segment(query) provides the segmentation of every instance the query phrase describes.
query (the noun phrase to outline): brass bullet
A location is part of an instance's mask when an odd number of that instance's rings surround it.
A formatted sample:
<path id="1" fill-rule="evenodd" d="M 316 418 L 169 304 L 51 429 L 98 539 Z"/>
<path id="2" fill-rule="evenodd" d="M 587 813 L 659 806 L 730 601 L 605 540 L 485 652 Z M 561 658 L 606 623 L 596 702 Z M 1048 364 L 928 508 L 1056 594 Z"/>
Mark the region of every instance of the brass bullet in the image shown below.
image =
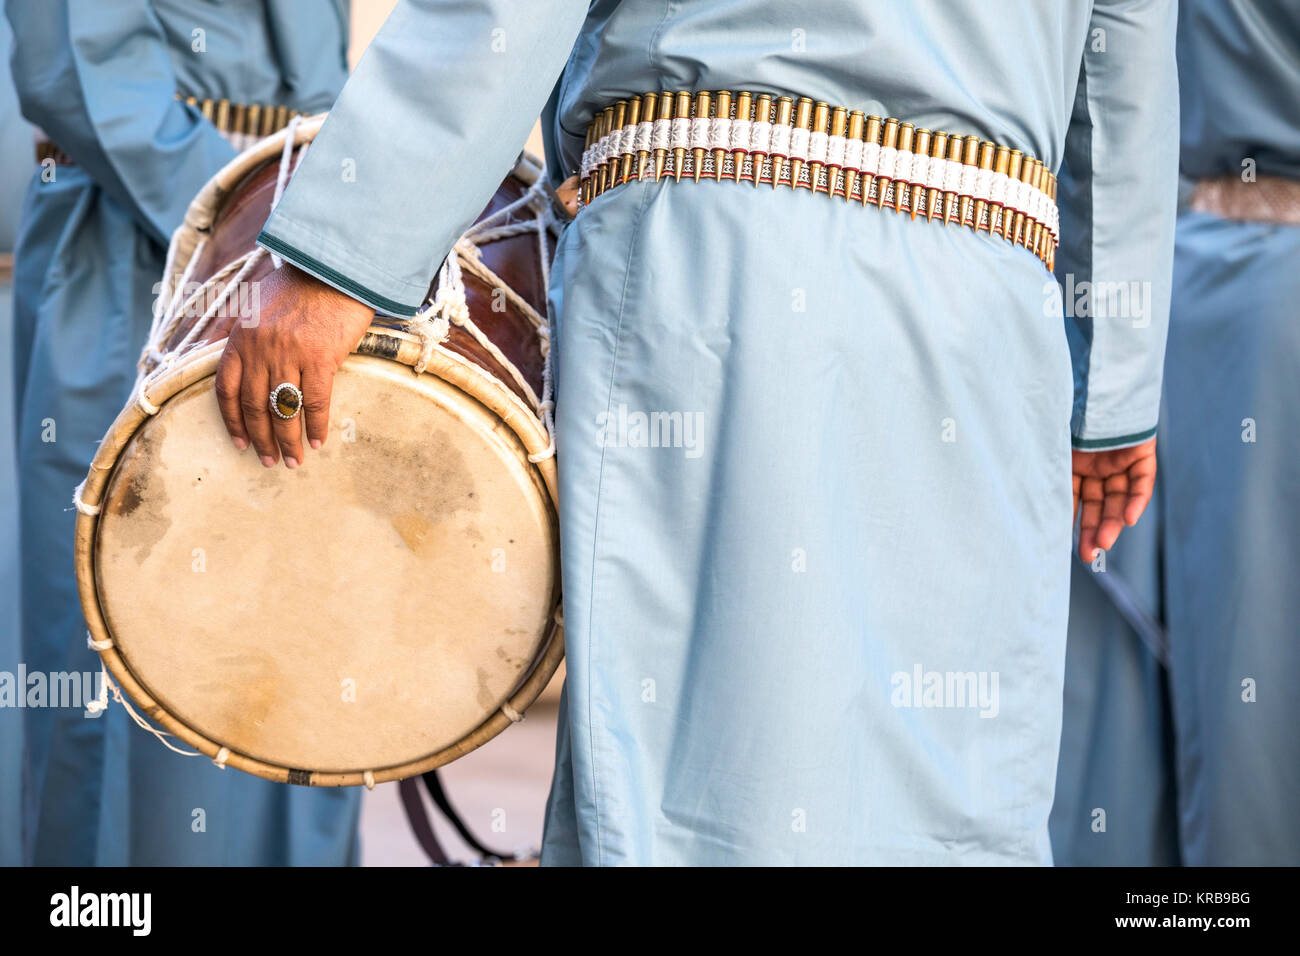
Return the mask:
<path id="1" fill-rule="evenodd" d="M 607 160 L 608 172 L 607 181 L 609 189 L 619 185 L 621 172 L 621 141 L 625 124 L 627 111 L 627 100 L 618 100 L 614 107 L 614 118 L 611 128 L 610 155 Z"/>
<path id="2" fill-rule="evenodd" d="M 274 131 L 278 131 L 286 127 L 289 120 L 289 111 L 287 107 L 278 105 L 275 109 Z"/>
<path id="3" fill-rule="evenodd" d="M 244 134 L 245 130 L 244 128 L 247 117 L 247 107 L 243 104 L 233 104 L 230 119 L 230 132 L 235 133 Z"/>
<path id="4" fill-rule="evenodd" d="M 985 141 L 980 144 L 978 163 L 978 168 L 983 171 L 992 171 L 994 159 L 995 144 Z M 974 210 L 974 228 L 977 233 L 983 228 L 988 205 L 988 201 L 980 197 L 975 203 Z M 991 229 L 991 216 L 988 224 Z"/>
<path id="5" fill-rule="evenodd" d="M 632 167 L 636 157 L 631 148 L 634 142 L 637 127 L 639 123 L 641 104 L 641 98 L 637 97 L 628 101 L 625 112 L 623 138 L 626 149 L 621 158 L 621 168 L 618 180 L 620 184 L 628 182 L 632 177 Z"/>
<path id="6" fill-rule="evenodd" d="M 714 113 L 715 117 L 728 120 L 731 116 L 732 101 L 730 91 L 719 91 L 716 95 Z M 728 150 L 721 147 L 715 147 L 712 151 L 715 170 L 714 175 L 715 181 L 720 182 L 722 177 L 725 157 Z"/>
<path id="7" fill-rule="evenodd" d="M 746 91 L 740 91 L 737 96 L 735 110 L 736 119 L 749 121 L 751 118 L 753 107 L 752 94 Z M 733 169 L 733 181 L 739 183 L 742 177 L 743 163 L 745 152 L 742 148 L 732 151 Z"/>
<path id="8" fill-rule="evenodd" d="M 980 147 L 980 139 L 975 136 L 968 136 L 965 140 L 962 162 L 964 166 L 973 168 L 977 165 Z M 959 214 L 958 221 L 960 225 L 970 225 L 974 227 L 972 212 L 974 201 L 974 196 L 961 195 L 959 203 Z"/>
<path id="9" fill-rule="evenodd" d="M 863 136 L 865 116 L 862 110 L 854 110 L 849 113 L 846 140 L 861 142 Z M 852 200 L 852 196 L 859 177 L 859 169 L 848 167 L 845 171 L 845 178 L 844 197 L 847 202 Z"/>
<path id="10" fill-rule="evenodd" d="M 1000 173 L 1006 175 L 1010 156 L 1010 148 L 1003 146 L 997 146 L 992 167 L 995 177 Z M 990 234 L 1000 233 L 1000 225 L 999 217 L 1003 208 L 1003 203 L 991 202 L 989 206 L 988 219 L 988 226 Z"/>
<path id="11" fill-rule="evenodd" d="M 1026 224 L 1025 246 L 1032 251 L 1036 251 L 1042 228 L 1042 222 L 1031 217 Z M 1040 160 L 1035 160 L 1034 176 L 1031 182 L 1031 186 L 1035 192 L 1042 192 L 1044 180 L 1045 168 Z"/>
<path id="12" fill-rule="evenodd" d="M 831 110 L 829 124 L 829 137 L 844 137 L 847 129 L 848 112 L 845 108 L 836 106 Z M 835 195 L 843 166 L 829 161 L 828 155 L 826 192 L 831 196 Z"/>
<path id="13" fill-rule="evenodd" d="M 264 105 L 262 115 L 262 124 L 260 132 L 260 136 L 264 138 L 274 132 L 275 108 L 269 105 Z"/>
<path id="14" fill-rule="evenodd" d="M 864 139 L 865 144 L 879 144 L 881 135 L 881 118 L 874 114 L 868 114 Z M 874 173 L 864 172 L 862 176 L 861 200 L 863 207 L 870 203 L 870 193 L 874 177 Z"/>
<path id="15" fill-rule="evenodd" d="M 931 131 L 925 128 L 918 128 L 916 132 L 915 143 L 913 149 L 914 157 L 925 157 L 927 164 L 930 147 Z M 914 181 L 910 188 L 909 204 L 911 219 L 915 221 L 919 213 L 922 197 L 925 193 L 924 183 Z M 912 165 L 915 171 L 916 160 L 914 160 Z"/>
<path id="16" fill-rule="evenodd" d="M 641 121 L 652 123 L 655 119 L 658 96 L 652 92 L 642 95 L 639 111 Z M 650 156 L 650 149 L 639 149 L 637 153 L 637 181 L 644 179 Z"/>
<path id="17" fill-rule="evenodd" d="M 671 122 L 674 111 L 674 97 L 670 92 L 662 91 L 659 96 L 656 122 L 663 120 Z M 666 147 L 654 148 L 655 182 L 659 182 L 662 178 L 666 162 L 667 151 Z"/>
<path id="18" fill-rule="evenodd" d="M 930 186 L 927 191 L 927 222 L 931 221 L 940 211 L 942 189 L 937 186 Z M 948 133 L 942 131 L 938 131 L 933 134 L 930 153 L 932 159 L 944 159 L 947 148 Z"/>
<path id="19" fill-rule="evenodd" d="M 904 122 L 899 125 L 898 138 L 898 159 L 896 163 L 892 207 L 896 213 L 902 212 L 904 201 L 910 199 L 910 191 L 911 159 L 915 129 L 913 124 Z M 900 165 L 906 173 L 906 177 L 901 179 L 898 175 Z"/>
<path id="20" fill-rule="evenodd" d="M 1049 230 L 1049 235 L 1047 241 L 1047 253 L 1046 264 L 1049 271 L 1054 271 L 1054 266 L 1055 254 L 1058 244 L 1055 236 L 1051 235 Z M 1050 181 L 1050 189 L 1049 198 L 1055 203 L 1057 198 L 1058 180 L 1053 174 Z"/>
<path id="21" fill-rule="evenodd" d="M 204 117 L 210 121 L 214 120 L 214 101 L 210 99 L 204 99 L 200 106 L 201 111 Z"/>
<path id="22" fill-rule="evenodd" d="M 1027 236 L 1031 229 L 1033 220 L 1024 213 L 1018 213 L 1016 217 L 1013 238 L 1013 244 L 1024 246 L 1027 242 Z M 1026 158 L 1022 164 L 1021 173 L 1021 180 L 1032 188 L 1037 176 L 1038 160 L 1031 158 Z"/>
<path id="23" fill-rule="evenodd" d="M 589 171 L 580 182 L 580 195 L 583 206 L 591 201 L 592 195 L 591 186 L 593 182 Z M 591 147 L 594 140 L 594 134 L 597 123 L 596 118 L 588 125 L 585 137 L 584 156 L 586 156 Z"/>
<path id="24" fill-rule="evenodd" d="M 957 191 L 944 189 L 944 222 L 946 226 L 956 220 L 957 214 L 957 201 L 958 195 Z M 948 159 L 953 162 L 960 163 L 962 159 L 964 143 L 964 138 L 959 135 L 951 135 L 948 141 Z"/>
<path id="25" fill-rule="evenodd" d="M 597 195 L 601 195 L 610 186 L 609 165 L 609 159 L 602 161 L 597 171 L 598 178 Z M 610 135 L 615 131 L 614 120 L 615 108 L 611 106 L 603 110 L 602 139 L 606 139 L 608 144 Z"/>
<path id="26" fill-rule="evenodd" d="M 246 121 L 246 131 L 250 137 L 256 138 L 260 136 L 261 116 L 261 107 L 256 104 L 252 104 L 247 107 Z"/>
<path id="27" fill-rule="evenodd" d="M 691 97 L 688 91 L 679 91 L 675 94 L 674 117 L 675 126 L 677 120 L 685 119 L 689 123 L 691 116 Z M 674 180 L 679 183 L 684 169 L 685 147 L 678 146 L 673 148 L 674 166 Z"/>
<path id="28" fill-rule="evenodd" d="M 710 92 L 702 91 L 696 94 L 694 109 L 694 117 L 707 119 L 711 117 L 712 96 Z M 692 149 L 693 167 L 694 182 L 699 182 L 703 169 L 706 148 L 697 146 Z"/>
<path id="29" fill-rule="evenodd" d="M 798 130 L 811 130 L 812 116 L 814 105 L 812 100 L 807 98 L 800 98 L 796 103 L 793 127 Z M 801 177 L 805 160 L 792 157 L 790 161 L 791 188 L 801 188 Z"/>
<path id="30" fill-rule="evenodd" d="M 772 108 L 772 97 L 768 94 L 760 94 L 756 102 L 754 122 L 769 122 L 773 119 Z M 768 154 L 760 151 L 756 151 L 752 153 L 752 166 L 753 185 L 757 188 L 760 183 L 764 162 Z"/>
<path id="31" fill-rule="evenodd" d="M 829 128 L 829 104 L 822 102 L 817 102 L 813 108 L 811 129 L 814 134 L 819 133 L 828 136 Z M 822 172 L 825 167 L 824 163 L 819 161 L 815 162 L 810 159 L 809 164 L 809 186 L 814 193 L 818 192 Z M 827 189 L 820 191 L 829 192 L 829 184 Z"/>
<path id="32" fill-rule="evenodd" d="M 881 152 L 883 156 L 885 149 L 892 148 L 896 149 L 898 140 L 898 121 L 892 117 L 886 119 L 884 123 Z M 892 175 L 879 174 L 876 179 L 877 191 L 877 209 L 883 209 L 892 180 Z"/>
<path id="33" fill-rule="evenodd" d="M 773 124 L 777 127 L 790 127 L 792 122 L 793 100 L 789 97 L 778 97 L 777 104 L 777 116 Z M 783 165 L 787 157 L 772 155 L 772 186 L 775 190 L 779 184 Z"/>
<path id="34" fill-rule="evenodd" d="M 1018 150 L 1012 149 L 1010 153 L 1007 175 L 1012 184 L 1019 180 L 1023 163 L 1023 154 Z M 1015 215 L 1013 206 L 1004 207 L 1002 222 L 1002 235 L 1005 240 L 1010 241 L 1013 233 Z"/>

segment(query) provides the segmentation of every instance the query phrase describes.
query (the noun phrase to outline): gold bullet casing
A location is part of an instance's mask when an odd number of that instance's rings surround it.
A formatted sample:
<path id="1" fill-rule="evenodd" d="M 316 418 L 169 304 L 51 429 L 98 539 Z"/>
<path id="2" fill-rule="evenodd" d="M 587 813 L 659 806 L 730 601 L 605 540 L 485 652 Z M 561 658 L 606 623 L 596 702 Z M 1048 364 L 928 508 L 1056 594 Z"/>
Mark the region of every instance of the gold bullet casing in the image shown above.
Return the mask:
<path id="1" fill-rule="evenodd" d="M 881 132 L 881 117 L 870 113 L 867 117 L 864 144 L 880 144 Z M 864 172 L 862 178 L 861 202 L 865 206 L 870 203 L 869 195 L 874 179 L 874 174 Z"/>
<path id="2" fill-rule="evenodd" d="M 968 136 L 965 141 L 962 162 L 965 167 L 976 167 L 981 144 L 977 136 Z M 959 205 L 959 215 L 958 222 L 962 225 L 969 225 L 974 229 L 974 220 L 972 215 L 974 202 L 974 196 L 961 195 Z"/>
<path id="3" fill-rule="evenodd" d="M 797 102 L 795 111 L 794 128 L 804 130 L 812 130 L 812 117 L 814 105 L 812 100 L 808 98 L 800 98 Z M 790 164 L 791 188 L 798 188 L 802 186 L 801 179 L 804 163 L 803 159 L 791 157 Z"/>
<path id="4" fill-rule="evenodd" d="M 1024 245 L 1026 235 L 1032 223 L 1024 212 L 1018 212 L 1015 219 L 1012 241 L 1014 245 Z M 1020 180 L 1031 187 L 1036 179 L 1036 160 L 1027 157 L 1022 163 Z"/>
<path id="5" fill-rule="evenodd" d="M 675 94 L 674 111 L 673 116 L 674 120 L 683 119 L 690 120 L 692 113 L 692 104 L 690 92 L 685 91 L 679 91 Z M 679 183 L 684 169 L 685 147 L 673 147 L 674 165 L 674 180 Z"/>
<path id="6" fill-rule="evenodd" d="M 696 94 L 694 106 L 694 117 L 699 118 L 710 118 L 712 103 L 712 93 L 705 91 L 701 91 Z M 692 150 L 694 180 L 698 183 L 701 177 L 706 148 L 696 146 Z"/>
<path id="7" fill-rule="evenodd" d="M 246 117 L 245 121 L 246 125 L 246 130 L 250 137 L 258 138 L 261 125 L 262 107 L 256 104 L 250 104 L 247 109 Z"/>
<path id="8" fill-rule="evenodd" d="M 732 106 L 731 95 L 730 91 L 719 91 L 716 96 L 714 107 L 714 114 L 716 118 L 730 119 Z M 727 150 L 721 147 L 715 147 L 712 152 L 715 169 L 714 180 L 720 182 L 722 177 L 724 162 Z"/>
<path id="9" fill-rule="evenodd" d="M 750 121 L 753 108 L 752 95 L 749 91 L 741 91 L 737 94 L 735 109 L 735 119 Z M 737 149 L 732 152 L 733 166 L 733 181 L 739 183 L 742 176 L 745 151 L 741 149 Z"/>
<path id="10" fill-rule="evenodd" d="M 611 127 L 612 138 L 611 143 L 611 156 L 605 161 L 608 168 L 607 181 L 607 188 L 612 188 L 620 184 L 621 164 L 619 147 L 627 112 L 627 100 L 619 100 L 614 107 L 614 116 Z"/>
<path id="11" fill-rule="evenodd" d="M 897 148 L 899 124 L 897 120 L 891 117 L 885 119 L 881 148 L 882 155 L 885 148 Z M 878 174 L 876 179 L 877 189 L 877 207 L 883 210 L 892 180 L 892 175 Z"/>
<path id="12" fill-rule="evenodd" d="M 945 225 L 957 220 L 958 192 L 951 190 L 944 190 L 944 221 Z M 961 163 L 963 154 L 964 142 L 964 137 L 960 135 L 951 135 L 948 141 L 948 159 L 953 162 Z"/>
<path id="13" fill-rule="evenodd" d="M 674 114 L 674 95 L 666 90 L 659 94 L 658 107 L 658 112 L 655 119 L 671 122 Z M 666 163 L 667 151 L 666 147 L 659 147 L 654 149 L 655 182 L 659 182 L 662 178 Z"/>
<path id="14" fill-rule="evenodd" d="M 643 94 L 640 100 L 639 115 L 642 121 L 653 122 L 655 118 L 658 96 L 655 92 Z M 644 179 L 650 157 L 650 149 L 637 150 L 637 167 L 636 176 L 638 181 Z"/>
<path id="15" fill-rule="evenodd" d="M 994 158 L 995 144 L 985 141 L 980 144 L 977 167 L 982 171 L 992 171 Z M 983 228 L 988 205 L 988 200 L 979 197 L 974 204 L 974 212 L 973 227 L 977 233 Z"/>
<path id="16" fill-rule="evenodd" d="M 846 132 L 848 113 L 844 107 L 835 107 L 830 112 L 829 133 L 830 137 L 844 137 Z M 826 192 L 831 195 L 835 195 L 840 173 L 843 166 L 828 162 L 827 184 Z"/>
<path id="17" fill-rule="evenodd" d="M 760 94 L 756 100 L 754 122 L 772 122 L 772 107 L 773 101 L 770 94 Z M 756 188 L 760 183 L 764 162 L 769 154 L 759 151 L 754 151 L 752 164 L 753 184 Z"/>
<path id="18" fill-rule="evenodd" d="M 939 214 L 941 202 L 940 203 L 942 190 L 937 186 L 930 186 L 927 191 L 927 222 L 932 221 L 935 216 Z M 942 159 L 946 156 L 948 133 L 941 131 L 936 131 L 933 135 L 930 153 L 931 159 Z"/>
<path id="19" fill-rule="evenodd" d="M 820 133 L 829 135 L 829 121 L 830 109 L 829 104 L 822 102 L 816 102 L 813 108 L 811 131 L 815 134 Z M 825 189 L 819 189 L 822 171 L 825 167 L 825 163 L 809 159 L 809 182 L 811 190 L 815 193 L 819 191 L 829 192 L 829 186 Z"/>
<path id="20" fill-rule="evenodd" d="M 603 134 L 603 114 L 597 112 L 590 126 L 591 132 L 591 147 L 597 146 Z M 598 194 L 598 167 L 592 166 L 588 178 L 587 203 L 593 201 Z"/>
<path id="21" fill-rule="evenodd" d="M 1012 149 L 1010 153 L 1007 174 L 1012 182 L 1019 180 L 1023 163 L 1023 154 L 1018 150 Z M 1004 239 L 1010 241 L 1013 235 L 1015 218 L 1014 207 L 1008 206 L 1004 208 L 1002 223 L 1002 235 Z"/>
<path id="22" fill-rule="evenodd" d="M 778 97 L 777 104 L 777 115 L 773 126 L 791 126 L 793 106 L 793 100 L 789 97 Z M 786 157 L 772 155 L 772 185 L 774 189 L 779 185 L 783 165 Z"/>
<path id="23" fill-rule="evenodd" d="M 610 186 L 609 169 L 609 161 L 607 160 L 600 164 L 597 170 L 598 183 L 597 188 L 597 195 L 601 195 Z M 615 106 L 606 107 L 602 114 L 603 119 L 601 131 L 602 139 L 608 136 L 615 130 L 614 123 Z"/>
<path id="24" fill-rule="evenodd" d="M 929 157 L 931 131 L 925 128 L 917 128 L 913 154 L 917 157 Z M 913 182 L 910 188 L 909 206 L 911 218 L 914 222 L 919 212 L 921 199 L 925 192 L 925 185 L 921 182 Z M 915 168 L 915 159 L 913 163 Z"/>
<path id="25" fill-rule="evenodd" d="M 1049 232 L 1047 243 L 1048 243 L 1047 250 L 1046 265 L 1049 271 L 1054 271 L 1055 254 L 1057 246 L 1057 240 L 1055 236 Z M 1057 199 L 1058 179 L 1053 175 L 1050 181 L 1050 189 L 1049 198 L 1055 203 Z"/>
<path id="26" fill-rule="evenodd" d="M 583 179 L 580 185 L 580 198 L 583 205 L 589 204 L 593 197 L 592 178 L 590 171 Z M 584 153 L 591 148 L 594 141 L 598 120 L 594 119 L 588 125 L 585 138 Z"/>
<path id="27" fill-rule="evenodd" d="M 992 167 L 995 175 L 1000 174 L 1006 175 L 1008 168 L 1010 156 L 1010 149 L 1005 146 L 997 146 Z M 1004 204 L 992 201 L 989 205 L 988 218 L 988 226 L 990 234 L 1000 234 L 1001 225 L 999 218 Z"/>
<path id="28" fill-rule="evenodd" d="M 638 96 L 628 101 L 625 113 L 624 129 L 625 129 L 624 137 L 630 144 L 634 139 L 640 116 L 641 100 Z M 617 181 L 621 184 L 627 182 L 632 178 L 633 166 L 636 157 L 635 153 L 629 150 L 622 155 L 620 173 Z"/>
<path id="29" fill-rule="evenodd" d="M 275 109 L 275 116 L 273 129 L 278 131 L 286 126 L 290 118 L 290 110 L 285 106 L 277 106 Z"/>
<path id="30" fill-rule="evenodd" d="M 908 176 L 911 176 L 911 159 L 915 129 L 913 124 L 905 122 L 899 125 L 897 150 Z M 898 178 L 898 166 L 896 162 L 892 207 L 897 214 L 902 211 L 904 200 L 910 200 L 910 178 Z"/>
<path id="31" fill-rule="evenodd" d="M 865 116 L 862 110 L 854 110 L 849 113 L 846 141 L 862 141 L 864 129 Z M 845 168 L 845 182 L 844 195 L 846 202 L 851 201 L 853 192 L 859 178 L 859 170 L 855 168 Z"/>

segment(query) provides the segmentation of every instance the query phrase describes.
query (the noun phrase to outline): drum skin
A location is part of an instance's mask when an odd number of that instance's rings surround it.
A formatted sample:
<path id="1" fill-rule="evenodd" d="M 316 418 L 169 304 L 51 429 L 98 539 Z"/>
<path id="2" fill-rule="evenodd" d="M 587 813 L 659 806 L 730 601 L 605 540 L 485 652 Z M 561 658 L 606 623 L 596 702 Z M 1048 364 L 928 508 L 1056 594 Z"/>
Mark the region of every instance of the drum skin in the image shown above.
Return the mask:
<path id="1" fill-rule="evenodd" d="M 335 378 L 329 438 L 299 469 L 268 469 L 229 442 L 216 405 L 213 374 L 236 310 L 207 327 L 138 402 L 127 405 L 105 438 L 79 495 L 76 568 L 88 628 L 110 674 L 139 711 L 219 763 L 282 782 L 326 786 L 369 784 L 420 774 L 473 750 L 519 718 L 544 687 L 562 660 L 555 470 L 548 433 L 526 394 L 472 336 L 455 326 L 421 375 L 413 372 L 422 344 L 396 321 L 379 318 Z M 233 189 L 209 190 L 220 198 L 191 275 L 200 284 L 252 248 L 274 193 L 279 159 L 245 157 L 246 168 Z M 536 325 L 510 302 L 494 311 L 492 289 L 467 271 L 465 281 L 471 318 L 540 395 L 543 363 Z M 536 232 L 486 243 L 482 262 L 543 315 L 545 294 Z M 485 215 L 522 196 L 531 184 L 517 172 L 506 179 Z M 179 342 L 201 310 L 187 310 L 169 343 Z M 262 257 L 246 281 L 264 278 L 274 266 Z"/>

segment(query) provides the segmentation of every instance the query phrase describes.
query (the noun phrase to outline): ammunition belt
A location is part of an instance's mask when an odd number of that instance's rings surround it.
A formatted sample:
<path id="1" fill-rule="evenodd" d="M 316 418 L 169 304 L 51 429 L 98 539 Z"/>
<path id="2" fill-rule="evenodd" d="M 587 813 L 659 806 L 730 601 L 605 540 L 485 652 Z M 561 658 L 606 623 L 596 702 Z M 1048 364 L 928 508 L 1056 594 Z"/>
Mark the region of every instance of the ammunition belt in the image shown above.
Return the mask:
<path id="1" fill-rule="evenodd" d="M 802 189 L 878 207 L 989 232 L 1032 251 L 1051 271 L 1059 238 L 1056 178 L 1039 159 L 978 137 L 917 128 L 914 124 L 802 98 L 726 91 L 690 92 L 652 92 L 616 102 L 597 114 L 587 129 L 579 195 L 582 206 L 628 180 L 702 178 Z"/>
<path id="2" fill-rule="evenodd" d="M 284 128 L 293 117 L 300 115 L 299 111 L 282 106 L 234 103 L 225 99 L 203 99 L 178 93 L 174 97 L 199 110 L 236 149 L 241 152 L 257 141 Z M 57 165 L 75 165 L 74 159 L 38 132 L 36 155 L 38 164 L 51 159 Z"/>
<path id="3" fill-rule="evenodd" d="M 1253 181 L 1244 181 L 1235 173 L 1220 177 L 1197 181 L 1188 205 L 1193 210 L 1212 214 L 1222 219 L 1253 222 L 1264 222 L 1288 225 L 1300 225 L 1300 181 L 1282 177 L 1262 175 Z"/>

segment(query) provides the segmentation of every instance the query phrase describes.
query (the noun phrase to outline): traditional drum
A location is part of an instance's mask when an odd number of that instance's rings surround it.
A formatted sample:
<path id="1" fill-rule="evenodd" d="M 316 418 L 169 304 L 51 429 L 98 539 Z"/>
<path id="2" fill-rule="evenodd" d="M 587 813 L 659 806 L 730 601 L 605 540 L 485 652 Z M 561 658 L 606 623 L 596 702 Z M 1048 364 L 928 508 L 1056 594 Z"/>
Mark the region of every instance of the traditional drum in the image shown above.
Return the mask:
<path id="1" fill-rule="evenodd" d="M 563 655 L 548 327 L 544 318 L 547 272 L 560 210 L 550 201 L 537 163 L 525 155 L 439 272 L 428 306 L 412 322 L 378 318 L 335 378 L 329 440 L 297 470 L 263 468 L 254 453 L 236 451 L 225 431 L 215 398 L 214 371 L 233 322 L 256 320 L 257 282 L 280 264 L 255 245 L 256 235 L 323 119 L 314 117 L 258 143 L 222 170 L 195 200 L 172 242 L 153 330 L 132 400 L 108 432 L 77 495 L 77 575 L 91 642 L 112 679 L 142 713 L 216 762 L 277 781 L 322 786 L 367 785 L 429 771 L 475 748 L 521 717 L 555 671 Z"/>

